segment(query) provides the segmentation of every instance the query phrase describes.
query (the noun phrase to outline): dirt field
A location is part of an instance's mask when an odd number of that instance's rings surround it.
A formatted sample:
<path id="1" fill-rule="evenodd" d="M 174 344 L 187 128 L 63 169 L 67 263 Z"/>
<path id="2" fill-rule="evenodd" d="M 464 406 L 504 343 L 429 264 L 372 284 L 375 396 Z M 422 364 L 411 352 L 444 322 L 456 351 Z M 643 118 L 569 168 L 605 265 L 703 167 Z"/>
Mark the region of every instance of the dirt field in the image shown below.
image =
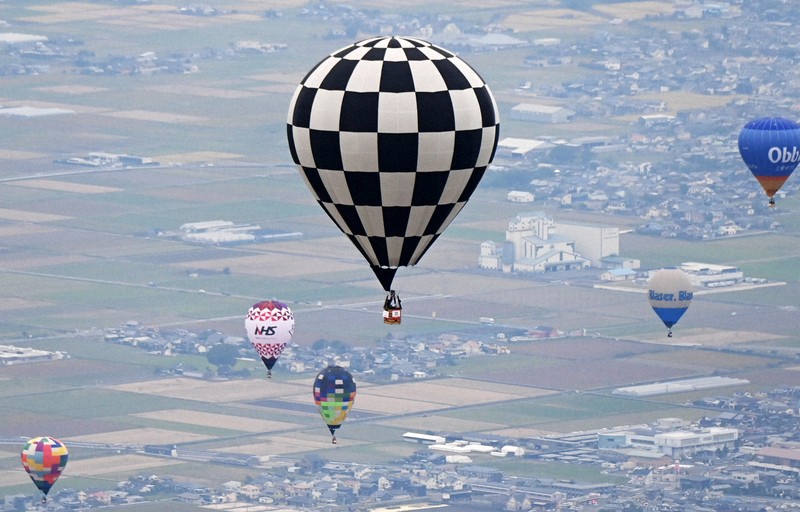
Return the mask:
<path id="1" fill-rule="evenodd" d="M 216 258 L 206 261 L 193 261 L 180 265 L 186 268 L 197 269 L 217 270 L 227 267 L 234 273 L 285 278 L 296 276 L 307 276 L 314 273 L 313 269 L 323 269 L 325 273 L 364 270 L 367 278 L 371 273 L 368 266 L 356 262 L 350 263 L 338 261 L 333 261 L 327 257 L 322 256 L 318 257 L 272 252 L 267 259 L 263 254 L 222 259 Z"/>
<path id="2" fill-rule="evenodd" d="M 69 477 L 103 476 L 115 473 L 130 474 L 146 469 L 177 464 L 181 461 L 135 455 L 116 455 L 112 456 L 82 460 L 74 458 L 69 458 L 68 470 L 63 473 L 58 482 L 59 488 L 69 487 Z M 20 467 L 19 469 L 7 470 L 0 470 L 0 487 L 21 485 L 31 482 L 27 473 Z"/>
<path id="3" fill-rule="evenodd" d="M 41 87 L 36 89 L 38 90 L 59 93 L 76 95 L 87 94 L 93 94 L 107 91 L 108 89 L 104 87 L 98 87 L 83 85 L 58 85 L 56 86 Z"/>
<path id="4" fill-rule="evenodd" d="M 185 85 L 181 86 L 169 85 L 151 87 L 147 89 L 156 92 L 174 94 L 189 95 L 208 98 L 227 99 L 241 99 L 257 97 L 263 95 L 256 92 L 233 89 L 225 89 L 210 87 Z"/>
<path id="5" fill-rule="evenodd" d="M 18 18 L 33 23 L 65 23 L 85 21 L 95 21 L 113 25 L 138 26 L 142 28 L 162 30 L 176 30 L 188 28 L 196 28 L 233 21 L 258 21 L 258 16 L 252 13 L 242 12 L 226 15 L 211 17 L 188 16 L 180 14 L 174 6 L 151 4 L 141 6 L 119 7 L 114 7 L 82 2 L 64 2 L 43 6 L 34 6 L 34 10 L 42 12 L 42 14 Z M 158 17 L 152 14 L 157 11 Z"/>
<path id="6" fill-rule="evenodd" d="M 13 486 L 31 483 L 29 475 L 25 472 L 23 468 L 19 467 L 18 469 L 4 470 L 0 470 L 0 488 L 8 486 Z"/>
<path id="7" fill-rule="evenodd" d="M 47 109 L 59 109 L 68 111 L 72 113 L 83 114 L 98 114 L 106 112 L 112 109 L 104 107 L 98 107 L 80 104 L 60 103 L 45 101 L 21 100 L 11 100 L 2 102 L 4 107 L 23 107 L 23 106 Z"/>
<path id="8" fill-rule="evenodd" d="M 109 389 L 152 395 L 158 395 L 206 402 L 221 403 L 245 402 L 268 398 L 282 397 L 286 395 L 298 393 L 302 390 L 305 397 L 310 396 L 310 386 L 305 380 L 297 381 L 279 382 L 275 381 L 267 382 L 251 380 L 244 381 L 212 382 L 186 378 L 178 378 L 139 382 L 110 387 Z"/>
<path id="9" fill-rule="evenodd" d="M 44 306 L 48 304 L 47 302 L 38 302 L 16 298 L 8 297 L 0 298 L 0 311 L 11 311 L 17 309 L 21 309 Z"/>
<path id="10" fill-rule="evenodd" d="M 320 425 L 318 433 L 310 433 L 306 430 L 301 434 L 297 434 L 298 437 L 280 436 L 272 436 L 260 442 L 231 446 L 219 450 L 223 452 L 238 453 L 247 453 L 257 455 L 283 455 L 327 449 L 331 447 L 331 441 L 329 432 L 320 418 Z M 347 445 L 352 446 L 364 444 L 348 438 Z"/>
<path id="11" fill-rule="evenodd" d="M 703 373 L 695 369 L 652 362 L 623 359 L 617 360 L 600 361 L 590 365 L 585 361 L 570 362 L 532 369 L 503 371 L 492 371 L 476 377 L 502 382 L 525 384 L 537 387 L 565 390 L 581 390 L 604 389 L 617 386 L 628 385 L 633 382 L 642 382 L 674 379 L 702 375 Z"/>
<path id="12" fill-rule="evenodd" d="M 30 180 L 21 180 L 10 183 L 11 185 L 25 187 L 56 191 L 61 191 L 80 194 L 99 194 L 113 192 L 121 192 L 123 189 L 111 187 L 85 184 L 64 182 L 60 181 L 45 179 L 32 179 Z"/>
<path id="13" fill-rule="evenodd" d="M 35 223 L 42 222 L 49 222 L 67 220 L 71 218 L 67 216 L 19 210 L 0 208 L 0 219 L 14 221 L 18 221 Z"/>
<path id="14" fill-rule="evenodd" d="M 520 394 L 501 393 L 480 389 L 469 389 L 465 390 L 455 385 L 441 385 L 438 381 L 433 382 L 412 382 L 394 385 L 389 385 L 372 388 L 369 394 L 386 397 L 392 400 L 410 398 L 417 400 L 421 399 L 433 403 L 441 404 L 445 406 L 458 406 L 485 403 L 522 398 L 526 395 Z"/>
<path id="15" fill-rule="evenodd" d="M 627 20 L 632 20 L 641 19 L 647 16 L 658 15 L 667 15 L 672 14 L 675 10 L 674 2 L 641 1 L 643 2 L 625 2 L 614 4 L 598 4 L 593 7 L 594 11 L 602 12 L 612 17 Z"/>
<path id="16" fill-rule="evenodd" d="M 666 110 L 660 113 L 667 115 L 675 115 L 680 112 L 699 109 L 720 107 L 745 98 L 745 96 L 739 95 L 704 95 L 680 91 L 670 91 L 662 93 L 648 93 L 637 96 L 638 100 L 664 101 Z M 639 117 L 637 114 L 632 116 L 621 116 L 615 119 L 632 121 L 636 121 Z"/>
<path id="17" fill-rule="evenodd" d="M 6 149 L 0 149 L 0 159 L 7 160 L 25 160 L 30 159 L 41 158 L 45 156 L 45 155 L 38 153 L 26 151 L 21 151 Z"/>
<path id="18" fill-rule="evenodd" d="M 163 112 L 142 110 L 128 110 L 126 111 L 109 111 L 102 114 L 106 116 L 131 120 L 159 122 L 163 123 L 186 124 L 207 124 L 211 122 L 210 118 L 180 114 L 172 114 L 167 112 Z"/>
<path id="19" fill-rule="evenodd" d="M 164 458 L 129 454 L 87 459 L 83 460 L 70 458 L 69 462 L 68 471 L 63 474 L 63 483 L 66 487 L 70 475 L 77 476 L 83 476 L 106 475 L 117 473 L 124 474 L 131 474 L 143 469 L 167 466 L 181 463 L 181 461 Z M 62 483 L 61 479 L 58 483 Z"/>
<path id="20" fill-rule="evenodd" d="M 551 394 L 551 390 L 527 387 L 498 383 L 477 381 L 458 378 L 449 378 L 451 379 L 437 380 L 436 384 L 440 386 L 453 386 L 463 390 L 472 389 L 476 389 L 482 391 L 491 391 L 508 395 L 517 395 L 525 397 L 534 397 L 545 396 Z"/>
<path id="21" fill-rule="evenodd" d="M 226 160 L 241 158 L 244 155 L 229 153 L 206 151 L 196 151 L 198 152 L 163 155 L 160 155 L 153 158 L 155 160 L 162 163 L 171 163 L 198 162 Z"/>
<path id="22" fill-rule="evenodd" d="M 641 337 L 641 341 L 660 344 L 673 344 L 678 343 L 689 346 L 694 345 L 710 347 L 721 347 L 731 345 L 746 343 L 751 343 L 769 340 L 784 339 L 787 337 L 774 334 L 754 331 L 731 330 L 704 328 L 699 328 L 695 329 L 680 329 L 679 336 L 671 338 L 666 338 L 662 336 L 653 335 Z"/>
<path id="23" fill-rule="evenodd" d="M 119 431 L 108 432 L 79 436 L 70 437 L 70 441 L 91 442 L 113 444 L 124 440 L 124 444 L 136 445 L 155 444 L 173 444 L 205 440 L 212 438 L 210 436 L 194 433 L 153 428 L 138 428 Z M 160 419 L 163 419 L 164 413 L 160 412 Z"/>
<path id="24" fill-rule="evenodd" d="M 223 414 L 216 414 L 182 409 L 170 410 L 167 417 L 164 411 L 158 411 L 134 414 L 135 416 L 152 419 L 166 420 L 173 422 L 250 432 L 264 432 L 289 429 L 296 425 L 290 423 L 277 421 L 263 420 Z"/>
<path id="25" fill-rule="evenodd" d="M 509 427 L 506 424 L 477 421 L 434 415 L 419 416 L 408 418 L 396 418 L 378 423 L 386 426 L 407 428 L 409 430 L 418 431 L 425 431 L 429 430 L 439 432 L 478 432 L 480 431 L 493 432 Z"/>
<path id="26" fill-rule="evenodd" d="M 522 32 L 527 32 L 539 30 L 568 29 L 573 29 L 608 23 L 608 19 L 583 12 L 566 9 L 543 9 L 516 13 L 509 16 L 501 23 L 515 31 Z"/>

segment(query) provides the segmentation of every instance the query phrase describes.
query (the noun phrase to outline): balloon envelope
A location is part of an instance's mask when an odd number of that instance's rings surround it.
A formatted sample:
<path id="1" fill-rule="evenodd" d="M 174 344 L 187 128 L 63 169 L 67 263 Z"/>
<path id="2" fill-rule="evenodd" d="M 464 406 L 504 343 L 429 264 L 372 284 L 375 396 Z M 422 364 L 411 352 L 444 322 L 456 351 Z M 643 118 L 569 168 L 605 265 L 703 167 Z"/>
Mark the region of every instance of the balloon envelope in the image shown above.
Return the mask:
<path id="1" fill-rule="evenodd" d="M 654 273 L 650 279 L 648 293 L 650 305 L 668 329 L 676 324 L 688 308 L 693 296 L 693 288 L 686 274 L 681 269 L 661 269 Z"/>
<path id="2" fill-rule="evenodd" d="M 287 134 L 291 155 L 318 203 L 367 260 L 387 292 L 399 266 L 415 265 L 465 205 L 493 158 L 499 134 L 499 116 L 494 97 L 482 78 L 458 56 L 422 40 L 404 37 L 377 37 L 357 42 L 326 57 L 307 74 L 294 93 L 287 117 Z"/>
<path id="3" fill-rule="evenodd" d="M 773 197 L 796 168 L 800 159 L 800 125 L 788 119 L 777 117 L 765 117 L 750 121 L 741 130 L 738 139 L 738 147 L 742 159 L 759 182 L 769 198 Z"/>
<path id="4" fill-rule="evenodd" d="M 249 340 L 261 358 L 268 370 L 272 369 L 275 363 L 294 334 L 294 318 L 293 313 L 287 305 L 281 302 L 273 300 L 260 302 L 249 308 L 245 321 L 245 328 Z"/>
<path id="5" fill-rule="evenodd" d="M 313 397 L 321 415 L 332 435 L 343 423 L 352 407 L 356 394 L 356 385 L 350 373 L 345 369 L 339 366 L 328 366 L 317 375 L 313 388 Z"/>
<path id="6" fill-rule="evenodd" d="M 68 451 L 65 445 L 57 439 L 49 437 L 36 437 L 27 441 L 22 450 L 21 457 L 22 465 L 36 486 L 46 496 L 66 466 L 68 458 Z"/>

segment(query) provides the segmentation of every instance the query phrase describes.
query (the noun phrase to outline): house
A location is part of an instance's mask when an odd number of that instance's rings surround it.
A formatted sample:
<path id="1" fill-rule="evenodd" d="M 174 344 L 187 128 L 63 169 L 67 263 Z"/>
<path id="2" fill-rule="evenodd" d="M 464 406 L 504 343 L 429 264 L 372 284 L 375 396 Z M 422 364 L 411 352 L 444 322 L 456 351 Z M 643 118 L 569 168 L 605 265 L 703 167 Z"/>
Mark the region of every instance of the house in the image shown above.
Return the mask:
<path id="1" fill-rule="evenodd" d="M 534 201 L 534 194 L 525 191 L 511 190 L 507 195 L 507 200 L 511 202 L 528 203 Z"/>
<path id="2" fill-rule="evenodd" d="M 567 122 L 575 115 L 575 111 L 560 106 L 526 103 L 521 103 L 511 108 L 511 118 L 516 120 L 529 121 L 544 123 L 563 123 Z"/>
<path id="3" fill-rule="evenodd" d="M 631 269 L 621 268 L 614 268 L 607 271 L 601 274 L 600 278 L 605 281 L 610 281 L 614 282 L 619 281 L 633 280 L 637 276 L 637 272 Z"/>
<path id="4" fill-rule="evenodd" d="M 185 503 L 193 505 L 203 505 L 203 499 L 199 494 L 187 492 L 183 492 L 177 496 L 177 500 L 182 503 Z"/>

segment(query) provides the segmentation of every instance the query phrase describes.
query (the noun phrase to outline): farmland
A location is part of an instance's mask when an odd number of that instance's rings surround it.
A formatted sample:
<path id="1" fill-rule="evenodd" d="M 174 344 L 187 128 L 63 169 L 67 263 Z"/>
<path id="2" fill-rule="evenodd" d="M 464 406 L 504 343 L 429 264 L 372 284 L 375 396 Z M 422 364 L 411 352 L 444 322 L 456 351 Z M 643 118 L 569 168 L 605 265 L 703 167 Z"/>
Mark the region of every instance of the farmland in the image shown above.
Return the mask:
<path id="1" fill-rule="evenodd" d="M 624 234 L 621 251 L 649 267 L 713 258 L 715 263 L 739 265 L 747 274 L 787 282 L 774 288 L 698 295 L 670 341 L 641 293 L 602 288 L 553 276 L 513 276 L 476 269 L 480 241 L 502 239 L 509 218 L 519 213 L 519 206 L 505 201 L 505 190 L 483 186 L 418 267 L 398 271 L 397 286 L 405 302 L 403 324 L 392 328 L 381 323 L 383 293 L 363 259 L 315 203 L 290 161 L 285 139 L 286 110 L 294 87 L 316 60 L 345 42 L 325 40 L 325 28 L 291 11 L 279 22 L 262 16 L 267 8 L 299 10 L 305 2 L 222 1 L 237 13 L 206 18 L 175 15 L 176 2 L 131 6 L 57 2 L 2 3 L 0 13 L 38 33 L 85 35 L 85 51 L 96 56 L 180 53 L 199 65 L 196 74 L 83 75 L 70 64 L 38 75 L 1 76 L 3 107 L 57 108 L 67 113 L 34 117 L 0 116 L 4 139 L 0 152 L 0 343 L 68 353 L 64 360 L 0 368 L 0 438 L 20 439 L 47 433 L 69 442 L 120 445 L 118 450 L 78 447 L 72 451 L 69 471 L 59 486 L 108 490 L 133 473 L 148 472 L 216 484 L 253 475 L 248 470 L 143 455 L 138 450 L 146 444 L 169 444 L 224 453 L 299 458 L 312 452 L 333 460 L 384 463 L 412 454 L 418 447 L 399 442 L 405 431 L 442 431 L 524 437 L 652 421 L 665 416 L 697 419 L 706 411 L 684 405 L 688 393 L 637 401 L 612 395 L 614 388 L 652 381 L 721 374 L 750 379 L 748 390 L 759 391 L 797 377 L 797 368 L 783 368 L 800 348 L 794 305 L 800 304 L 797 199 L 785 199 L 784 232 L 701 243 Z M 356 406 L 334 447 L 309 395 L 315 371 L 279 372 L 267 382 L 259 361 L 239 362 L 253 377 L 224 382 L 164 375 L 161 371 L 180 365 L 202 371 L 210 365 L 203 355 L 164 356 L 103 342 L 103 332 L 132 320 L 154 329 L 210 330 L 241 337 L 244 312 L 256 301 L 273 297 L 290 302 L 298 321 L 294 342 L 306 348 L 318 340 L 340 340 L 353 347 L 373 347 L 383 338 L 455 336 L 496 341 L 497 332 L 526 331 L 542 324 L 587 335 L 509 343 L 510 354 L 467 357 L 421 381 L 388 383 L 359 376 Z M 303 235 L 300 240 L 232 246 L 195 246 L 161 235 L 186 223 L 220 219 Z M 161 164 L 153 167 L 94 169 L 54 163 L 93 151 L 147 156 Z M 18 445 L 0 445 L 0 497 L 30 491 L 30 482 L 19 466 Z M 595 471 L 505 461 L 504 470 L 566 478 L 615 481 Z M 562 31 L 566 19 L 557 10 L 545 18 L 533 7 L 506 20 L 516 30 Z M 284 53 L 233 56 L 228 50 L 238 40 L 292 42 Z M 502 114 L 517 100 L 518 69 L 510 67 L 497 72 Z M 555 211 L 555 217 L 633 227 L 635 222 L 604 213 Z M 670 109 L 694 108 L 702 98 L 674 93 Z M 448 8 L 479 18 L 485 2 L 469 1 Z M 623 124 L 621 120 L 601 119 L 582 128 L 593 133 Z M 637 17 L 658 9 L 659 2 L 635 2 Z M 587 27 L 600 22 L 595 14 L 571 21 Z M 495 55 L 475 55 L 475 67 L 488 66 Z M 577 71 L 572 67 L 547 77 L 554 82 Z M 477 325 L 482 315 L 497 319 L 493 327 Z M 553 127 L 555 137 L 576 128 Z M 426 3 L 403 1 L 423 9 L 435 9 Z M 496 2 L 504 10 L 522 2 Z M 176 504 L 158 510 L 189 510 Z M 523 126 L 510 121 L 509 134 Z"/>

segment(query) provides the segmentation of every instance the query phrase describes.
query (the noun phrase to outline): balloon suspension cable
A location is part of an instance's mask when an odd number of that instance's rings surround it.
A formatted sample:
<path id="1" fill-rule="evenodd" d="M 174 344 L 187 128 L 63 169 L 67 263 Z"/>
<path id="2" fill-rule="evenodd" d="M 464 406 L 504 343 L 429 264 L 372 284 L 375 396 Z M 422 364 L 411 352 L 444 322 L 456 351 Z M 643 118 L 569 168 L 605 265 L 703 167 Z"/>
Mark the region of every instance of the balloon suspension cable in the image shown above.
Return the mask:
<path id="1" fill-rule="evenodd" d="M 387 294 L 384 305 L 385 308 L 402 309 L 401 301 L 399 297 L 394 290 L 390 290 Z"/>

